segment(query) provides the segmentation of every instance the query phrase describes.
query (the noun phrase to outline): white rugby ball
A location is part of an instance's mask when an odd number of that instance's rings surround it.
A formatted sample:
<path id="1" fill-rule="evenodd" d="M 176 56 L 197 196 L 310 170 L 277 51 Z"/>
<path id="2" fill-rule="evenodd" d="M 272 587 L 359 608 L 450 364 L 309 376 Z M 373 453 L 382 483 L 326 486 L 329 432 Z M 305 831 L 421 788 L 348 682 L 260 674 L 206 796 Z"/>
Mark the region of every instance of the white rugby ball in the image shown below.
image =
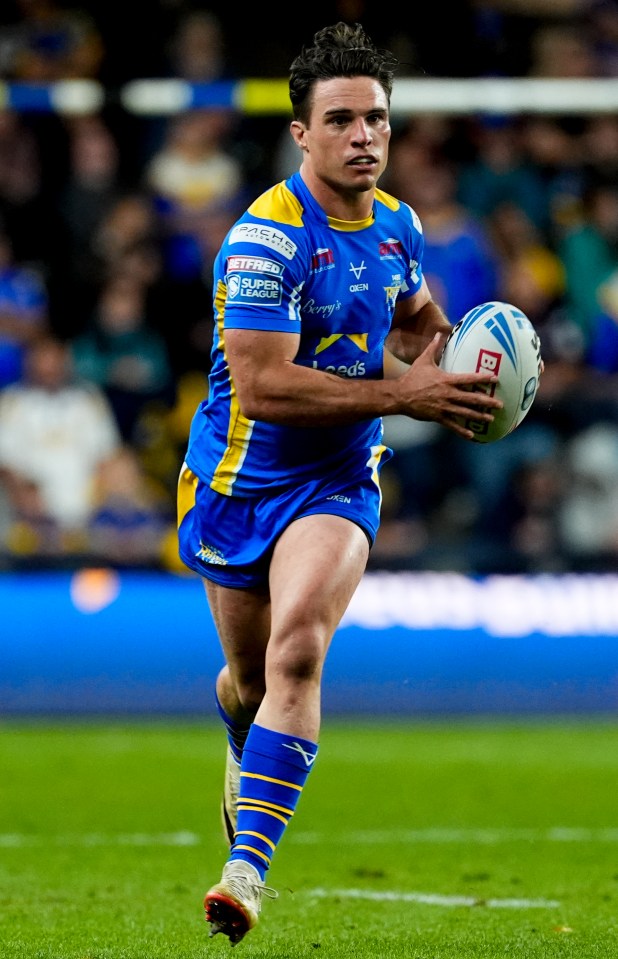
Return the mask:
<path id="1" fill-rule="evenodd" d="M 465 426 L 473 431 L 477 442 L 490 443 L 505 437 L 521 423 L 530 409 L 537 393 L 541 368 L 541 348 L 539 336 L 527 316 L 514 305 L 498 301 L 484 303 L 468 311 L 451 331 L 440 360 L 440 367 L 446 371 L 456 373 L 490 371 L 498 376 L 498 383 L 479 388 L 502 399 L 503 409 L 494 411 L 494 420 L 490 423 L 466 421 Z"/>

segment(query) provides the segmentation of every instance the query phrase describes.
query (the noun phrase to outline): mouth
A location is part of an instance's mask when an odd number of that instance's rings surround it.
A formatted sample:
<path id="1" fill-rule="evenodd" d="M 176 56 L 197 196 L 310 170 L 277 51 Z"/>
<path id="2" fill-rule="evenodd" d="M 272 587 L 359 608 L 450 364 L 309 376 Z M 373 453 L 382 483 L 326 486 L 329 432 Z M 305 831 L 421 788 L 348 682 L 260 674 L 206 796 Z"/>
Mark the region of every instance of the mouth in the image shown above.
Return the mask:
<path id="1" fill-rule="evenodd" d="M 359 157 L 356 157 L 348 161 L 346 165 L 360 168 L 372 168 L 376 166 L 378 161 L 375 157 L 371 156 L 363 156 Z"/>

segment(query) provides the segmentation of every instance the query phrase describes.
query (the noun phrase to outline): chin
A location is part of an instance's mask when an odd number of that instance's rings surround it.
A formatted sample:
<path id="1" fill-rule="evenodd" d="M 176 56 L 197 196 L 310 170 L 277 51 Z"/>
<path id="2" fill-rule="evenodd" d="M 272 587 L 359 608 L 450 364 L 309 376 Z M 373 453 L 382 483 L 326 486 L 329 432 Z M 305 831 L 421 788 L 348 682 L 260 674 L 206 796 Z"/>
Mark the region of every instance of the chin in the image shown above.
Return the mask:
<path id="1" fill-rule="evenodd" d="M 348 180 L 348 184 L 350 188 L 359 192 L 365 192 L 371 190 L 376 186 L 378 177 L 373 173 L 366 173 L 353 177 Z"/>

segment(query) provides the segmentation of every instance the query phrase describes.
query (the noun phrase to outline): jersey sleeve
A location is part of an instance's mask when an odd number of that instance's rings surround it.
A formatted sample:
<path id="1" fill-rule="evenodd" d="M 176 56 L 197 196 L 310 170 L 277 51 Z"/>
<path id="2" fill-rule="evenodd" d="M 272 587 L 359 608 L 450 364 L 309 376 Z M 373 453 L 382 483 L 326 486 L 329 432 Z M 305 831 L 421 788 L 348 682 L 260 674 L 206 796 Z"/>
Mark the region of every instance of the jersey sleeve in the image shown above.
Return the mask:
<path id="1" fill-rule="evenodd" d="M 415 211 L 406 204 L 402 204 L 403 209 L 407 210 L 410 217 L 409 240 L 409 258 L 408 269 L 397 298 L 404 301 L 419 291 L 422 285 L 423 279 L 422 263 L 424 250 L 424 236 L 421 222 Z"/>
<path id="2" fill-rule="evenodd" d="M 233 229 L 219 255 L 216 267 L 216 307 L 226 329 L 251 329 L 299 334 L 301 326 L 299 307 L 301 290 L 305 280 L 303 250 L 292 236 L 292 230 L 261 224 L 244 223 Z M 250 231 L 253 226 L 255 234 L 254 240 Z"/>

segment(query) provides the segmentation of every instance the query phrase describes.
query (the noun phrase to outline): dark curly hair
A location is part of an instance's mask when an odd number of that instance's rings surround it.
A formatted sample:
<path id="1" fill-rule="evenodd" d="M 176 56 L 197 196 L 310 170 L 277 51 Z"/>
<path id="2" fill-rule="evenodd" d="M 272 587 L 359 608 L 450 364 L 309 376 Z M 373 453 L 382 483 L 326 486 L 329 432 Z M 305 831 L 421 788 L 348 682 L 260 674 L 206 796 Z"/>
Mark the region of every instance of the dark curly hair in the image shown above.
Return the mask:
<path id="1" fill-rule="evenodd" d="M 315 33 L 312 44 L 304 46 L 299 54 L 292 62 L 289 73 L 289 94 L 295 119 L 307 124 L 310 114 L 312 92 L 316 81 L 342 77 L 367 76 L 376 79 L 382 87 L 389 103 L 397 64 L 396 58 L 388 51 L 377 48 L 360 23 L 350 24 L 341 21 L 331 26 L 325 27 Z"/>

